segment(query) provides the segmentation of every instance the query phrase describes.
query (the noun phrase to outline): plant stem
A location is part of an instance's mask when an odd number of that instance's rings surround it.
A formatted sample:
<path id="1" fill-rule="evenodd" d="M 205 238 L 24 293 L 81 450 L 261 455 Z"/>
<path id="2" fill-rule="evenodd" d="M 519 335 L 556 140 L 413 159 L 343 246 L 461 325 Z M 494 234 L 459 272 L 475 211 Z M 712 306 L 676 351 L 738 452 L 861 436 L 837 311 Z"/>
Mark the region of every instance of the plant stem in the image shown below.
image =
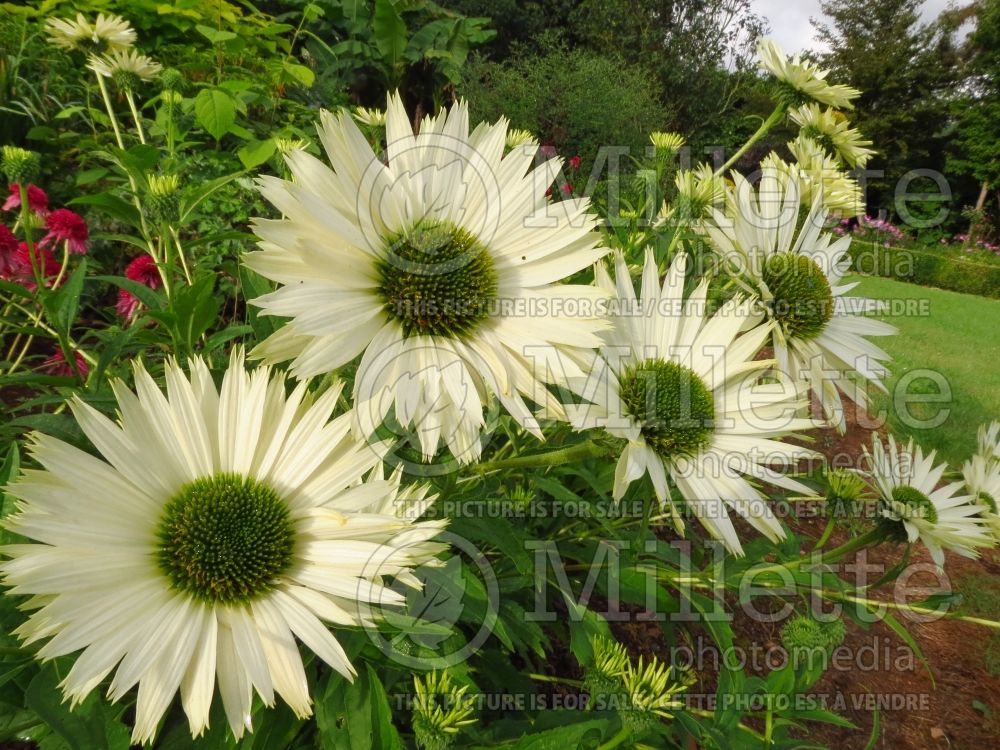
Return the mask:
<path id="1" fill-rule="evenodd" d="M 168 230 L 173 239 L 177 253 L 186 281 L 189 286 L 193 285 L 193 280 L 186 261 L 184 251 L 180 239 L 178 231 L 173 226 L 168 226 Z"/>
<path id="2" fill-rule="evenodd" d="M 627 740 L 628 740 L 631 735 L 631 731 L 626 727 L 622 727 L 615 735 L 606 742 L 600 745 L 596 750 L 610 750 L 617 747 Z"/>
<path id="3" fill-rule="evenodd" d="M 853 538 L 844 544 L 829 551 L 822 555 L 822 562 L 826 563 L 830 562 L 834 562 L 851 553 L 870 545 L 876 544 L 884 540 L 887 534 L 886 530 L 881 527 L 877 526 L 863 535 Z"/>
<path id="4" fill-rule="evenodd" d="M 832 516 L 828 521 L 826 528 L 814 547 L 813 551 L 819 551 L 826 543 L 829 539 L 835 526 L 835 521 Z"/>
<path id="5" fill-rule="evenodd" d="M 95 72 L 95 73 L 105 106 L 108 113 L 119 148 L 123 150 L 125 149 L 123 140 L 117 118 L 114 112 L 107 88 L 102 76 Z"/>
<path id="6" fill-rule="evenodd" d="M 38 257 L 32 234 L 33 230 L 31 223 L 31 211 L 28 200 L 28 187 L 22 180 L 19 184 L 20 206 L 20 221 L 26 244 L 28 249 L 29 259 L 36 285 L 36 296 L 42 294 L 43 278 L 41 266 L 44 261 Z"/>
<path id="7" fill-rule="evenodd" d="M 573 679 L 534 673 L 528 673 L 524 675 L 530 679 L 541 682 L 546 682 L 560 684 L 577 687 L 582 687 L 584 683 L 580 680 Z"/>
<path id="8" fill-rule="evenodd" d="M 483 463 L 469 468 L 478 473 L 486 473 L 506 469 L 545 467 L 554 466 L 603 455 L 608 451 L 592 441 L 593 440 L 542 453 L 524 456 L 520 456 Z"/>
<path id="9" fill-rule="evenodd" d="M 783 103 L 779 103 L 773 112 L 764 120 L 759 128 L 741 148 L 736 152 L 720 167 L 715 171 L 714 175 L 719 176 L 723 174 L 731 167 L 754 145 L 765 136 L 774 125 L 781 120 L 785 113 L 787 106 Z"/>
<path id="10" fill-rule="evenodd" d="M 128 103 L 135 123 L 138 136 L 140 143 L 146 144 L 144 132 L 139 114 L 135 104 L 133 96 L 131 91 L 126 90 L 125 95 Z"/>

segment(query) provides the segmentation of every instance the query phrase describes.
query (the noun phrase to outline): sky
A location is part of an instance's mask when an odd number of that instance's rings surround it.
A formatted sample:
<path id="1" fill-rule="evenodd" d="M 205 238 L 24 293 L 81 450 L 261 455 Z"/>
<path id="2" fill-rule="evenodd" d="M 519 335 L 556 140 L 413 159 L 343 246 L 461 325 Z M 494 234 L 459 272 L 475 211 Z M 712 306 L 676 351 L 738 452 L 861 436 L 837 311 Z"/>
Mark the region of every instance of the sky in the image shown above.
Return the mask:
<path id="1" fill-rule="evenodd" d="M 771 28 L 770 37 L 775 39 L 787 53 L 792 53 L 805 49 L 819 48 L 814 39 L 814 30 L 810 23 L 810 16 L 819 18 L 821 14 L 819 0 L 751 0 L 754 11 L 768 19 Z M 948 4 L 949 0 L 925 0 L 922 10 L 925 21 L 933 20 Z"/>

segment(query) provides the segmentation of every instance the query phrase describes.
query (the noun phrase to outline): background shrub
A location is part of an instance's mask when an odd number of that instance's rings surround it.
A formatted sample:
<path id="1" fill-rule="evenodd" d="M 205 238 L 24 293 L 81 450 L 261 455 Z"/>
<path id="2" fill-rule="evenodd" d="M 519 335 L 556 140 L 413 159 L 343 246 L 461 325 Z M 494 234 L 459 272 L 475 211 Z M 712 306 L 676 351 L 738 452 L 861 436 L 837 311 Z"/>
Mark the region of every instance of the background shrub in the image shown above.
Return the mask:
<path id="1" fill-rule="evenodd" d="M 499 63 L 477 58 L 472 61 L 460 90 L 474 105 L 478 116 L 492 121 L 505 114 L 515 127 L 531 130 L 544 144 L 552 144 L 564 155 L 580 154 L 587 163 L 596 156 L 600 147 L 605 145 L 628 146 L 633 157 L 642 155 L 648 143 L 648 132 L 664 128 L 668 118 L 666 109 L 658 100 L 657 82 L 647 71 L 636 65 L 627 64 L 620 58 L 579 48 L 572 49 L 548 36 L 542 52 L 529 52 L 521 46 L 512 57 Z"/>

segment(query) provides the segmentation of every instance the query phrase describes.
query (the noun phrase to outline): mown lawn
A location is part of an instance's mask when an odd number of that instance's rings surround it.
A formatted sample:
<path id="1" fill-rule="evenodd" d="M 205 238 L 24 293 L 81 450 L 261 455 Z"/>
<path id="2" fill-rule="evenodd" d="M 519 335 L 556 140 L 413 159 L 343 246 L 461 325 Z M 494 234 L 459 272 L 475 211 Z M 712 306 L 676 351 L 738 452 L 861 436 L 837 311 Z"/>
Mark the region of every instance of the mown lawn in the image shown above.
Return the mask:
<path id="1" fill-rule="evenodd" d="M 889 365 L 892 374 L 888 381 L 889 395 L 877 393 L 873 401 L 872 414 L 888 413 L 889 428 L 898 436 L 913 437 L 927 449 L 936 448 L 941 456 L 956 464 L 963 462 L 975 448 L 977 428 L 980 424 L 1000 418 L 1000 301 L 966 294 L 915 285 L 879 277 L 856 277 L 862 283 L 851 293 L 889 301 L 892 308 L 883 318 L 900 328 L 897 336 L 874 339 L 893 357 Z M 925 403 L 913 402 L 913 396 L 934 399 Z M 905 404 L 908 393 L 910 400 L 908 407 L 901 410 L 893 407 Z"/>

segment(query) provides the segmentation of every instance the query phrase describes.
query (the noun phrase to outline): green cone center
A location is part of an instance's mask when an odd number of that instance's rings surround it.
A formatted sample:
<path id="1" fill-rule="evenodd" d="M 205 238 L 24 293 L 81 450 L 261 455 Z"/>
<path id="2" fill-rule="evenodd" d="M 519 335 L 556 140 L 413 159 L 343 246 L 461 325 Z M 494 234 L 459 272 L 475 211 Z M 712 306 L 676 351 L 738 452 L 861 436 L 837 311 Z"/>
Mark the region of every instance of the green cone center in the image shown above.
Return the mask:
<path id="1" fill-rule="evenodd" d="M 471 233 L 446 223 L 423 223 L 387 240 L 385 258 L 378 263 L 379 290 L 386 312 L 401 324 L 405 336 L 431 335 L 459 338 L 469 336 L 490 314 L 490 308 L 497 295 L 497 276 L 490 252 Z"/>
<path id="2" fill-rule="evenodd" d="M 992 513 L 997 514 L 998 512 L 998 505 L 996 499 L 989 493 L 985 491 L 981 491 L 977 493 L 977 501 L 981 504 L 987 506 Z"/>
<path id="3" fill-rule="evenodd" d="M 715 414 L 714 398 L 702 380 L 691 369 L 673 362 L 658 359 L 645 361 L 627 369 L 620 379 L 620 394 L 625 413 L 634 418 L 640 425 L 643 438 L 660 455 L 666 458 L 693 455 L 709 444 L 713 429 Z"/>
<path id="4" fill-rule="evenodd" d="M 779 253 L 766 259 L 762 271 L 763 279 L 773 297 L 771 311 L 789 337 L 812 339 L 820 334 L 832 317 L 834 305 L 831 289 L 825 274 L 818 264 L 809 257 L 795 253 Z"/>
<path id="5" fill-rule="evenodd" d="M 905 518 L 909 519 L 916 518 L 922 519 L 934 524 L 938 519 L 937 511 L 932 501 L 922 492 L 911 486 L 905 485 L 893 488 L 892 496 L 893 502 L 904 505 L 906 510 Z"/>
<path id="6" fill-rule="evenodd" d="M 221 474 L 188 482 L 166 503 L 158 528 L 159 547 L 157 561 L 161 570 L 174 588 L 209 603 L 246 603 L 272 590 L 277 579 L 291 566 L 295 543 L 295 534 L 286 504 L 273 489 L 253 479 L 233 474 Z"/>

